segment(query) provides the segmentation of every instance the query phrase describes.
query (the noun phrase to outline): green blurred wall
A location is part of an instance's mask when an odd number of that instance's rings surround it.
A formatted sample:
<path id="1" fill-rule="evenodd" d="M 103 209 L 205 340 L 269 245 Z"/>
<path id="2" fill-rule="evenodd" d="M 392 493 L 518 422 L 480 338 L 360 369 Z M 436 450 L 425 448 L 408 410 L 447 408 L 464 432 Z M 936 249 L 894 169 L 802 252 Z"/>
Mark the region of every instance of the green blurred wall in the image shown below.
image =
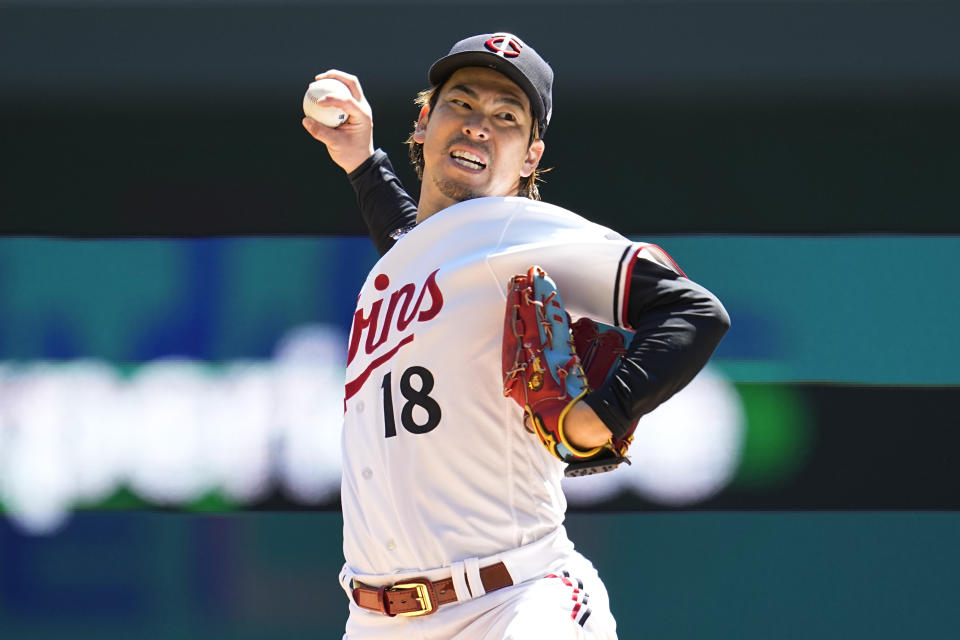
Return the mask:
<path id="1" fill-rule="evenodd" d="M 882 513 L 690 513 L 570 514 L 567 527 L 578 548 L 594 561 L 608 586 L 621 639 L 652 638 L 691 639 L 950 638 L 960 620 L 956 603 L 956 576 L 960 563 L 956 540 L 960 530 L 960 513 Z M 0 626 L 4 638 L 99 638 L 213 638 L 255 640 L 298 638 L 339 639 L 346 613 L 346 598 L 336 583 L 340 563 L 340 513 L 250 513 L 225 516 L 130 512 L 117 514 L 84 513 L 53 538 L 22 538 L 0 523 Z"/>

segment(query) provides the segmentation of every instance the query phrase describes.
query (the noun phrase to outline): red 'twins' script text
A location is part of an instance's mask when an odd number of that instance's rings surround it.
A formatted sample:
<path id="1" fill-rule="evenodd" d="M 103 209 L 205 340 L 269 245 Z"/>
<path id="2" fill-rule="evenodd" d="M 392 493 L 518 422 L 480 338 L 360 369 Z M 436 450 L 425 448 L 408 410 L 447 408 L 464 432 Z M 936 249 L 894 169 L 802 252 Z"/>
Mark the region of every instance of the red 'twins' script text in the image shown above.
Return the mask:
<path id="1" fill-rule="evenodd" d="M 356 358 L 362 340 L 365 353 L 371 355 L 386 343 L 394 326 L 401 333 L 413 322 L 426 322 L 437 316 L 443 305 L 443 296 L 435 278 L 439 270 L 435 270 L 426 279 L 418 291 L 414 283 L 409 283 L 390 293 L 386 311 L 381 323 L 381 313 L 384 301 L 388 299 L 387 294 L 372 303 L 368 313 L 361 307 L 355 311 L 350 338 L 347 362 L 348 366 Z M 401 347 L 411 342 L 415 336 L 411 333 L 394 346 L 371 361 L 362 372 L 346 384 L 345 402 L 361 388 L 373 370 L 392 358 Z M 374 286 L 379 291 L 385 291 L 390 285 L 389 277 L 381 273 L 374 279 Z M 423 310 L 425 296 L 429 291 L 430 297 L 429 307 Z"/>
<path id="2" fill-rule="evenodd" d="M 435 270 L 428 276 L 417 294 L 417 288 L 414 283 L 410 283 L 391 293 L 379 337 L 375 338 L 380 320 L 380 315 L 386 296 L 372 303 L 368 315 L 362 307 L 356 310 L 354 316 L 347 361 L 348 365 L 355 358 L 364 335 L 366 335 L 364 349 L 367 354 L 372 354 L 388 340 L 391 328 L 395 327 L 400 332 L 404 331 L 413 321 L 424 322 L 434 318 L 443 307 L 443 296 L 436 282 L 436 275 L 439 270 Z M 384 273 L 376 277 L 374 284 L 377 290 L 383 291 L 390 285 L 389 279 Z M 429 291 L 431 302 L 430 307 L 421 311 L 425 295 Z M 410 306 L 416 296 L 416 301 Z"/>

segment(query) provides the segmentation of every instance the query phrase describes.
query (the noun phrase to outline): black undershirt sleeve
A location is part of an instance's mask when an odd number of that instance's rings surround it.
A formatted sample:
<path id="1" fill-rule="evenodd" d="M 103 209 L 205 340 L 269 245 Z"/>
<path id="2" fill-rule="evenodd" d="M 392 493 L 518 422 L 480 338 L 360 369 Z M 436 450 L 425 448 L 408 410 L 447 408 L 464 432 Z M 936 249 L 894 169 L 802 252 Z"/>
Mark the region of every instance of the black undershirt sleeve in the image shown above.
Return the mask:
<path id="1" fill-rule="evenodd" d="M 347 176 L 355 191 L 359 208 L 369 234 L 379 253 L 383 256 L 397 241 L 389 235 L 398 229 L 416 224 L 417 204 L 404 189 L 384 150 L 377 149 L 372 156 Z"/>
<path id="2" fill-rule="evenodd" d="M 642 416 L 650 412 L 690 382 L 706 363 L 730 325 L 729 316 L 719 300 L 708 290 L 671 270 L 645 259 L 639 259 L 634 263 L 627 304 L 628 320 L 635 333 L 618 368 L 605 384 L 584 399 L 617 438 L 622 438 Z"/>

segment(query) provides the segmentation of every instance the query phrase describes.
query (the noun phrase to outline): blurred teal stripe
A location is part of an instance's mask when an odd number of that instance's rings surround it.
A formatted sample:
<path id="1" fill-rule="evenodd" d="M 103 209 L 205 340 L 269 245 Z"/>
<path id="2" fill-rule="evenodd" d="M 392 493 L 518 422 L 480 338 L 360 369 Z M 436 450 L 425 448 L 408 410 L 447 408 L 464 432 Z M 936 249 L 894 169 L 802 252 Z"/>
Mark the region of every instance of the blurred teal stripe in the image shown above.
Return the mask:
<path id="1" fill-rule="evenodd" d="M 135 360 L 169 346 L 187 354 L 222 359 L 262 355 L 289 328 L 310 322 L 348 322 L 358 288 L 377 255 L 364 238 L 259 238 L 196 240 L 79 240 L 23 238 L 0 238 L 0 359 L 36 360 L 59 350 L 117 361 Z M 956 280 L 960 272 L 960 237 L 894 236 L 797 237 L 793 236 L 658 236 L 639 238 L 663 246 L 692 278 L 718 294 L 734 322 L 712 361 L 736 382 L 825 382 L 890 385 L 960 385 L 960 297 Z M 167 341 L 152 350 L 150 345 L 158 336 Z"/>
<path id="2" fill-rule="evenodd" d="M 46 358 L 93 357 L 118 362 L 137 362 L 167 354 L 217 360 L 265 356 L 288 329 L 312 323 L 347 325 L 358 289 L 378 256 L 369 240 L 358 238 L 295 237 L 291 238 L 244 237 L 238 238 L 170 239 L 112 239 L 106 240 L 31 238 L 0 238 L 0 360 L 30 360 Z"/>
<path id="3" fill-rule="evenodd" d="M 713 361 L 737 382 L 825 382 L 906 385 L 960 385 L 960 285 L 960 237 L 898 236 L 791 237 L 719 236 L 656 236 L 641 239 L 663 246 L 689 275 L 718 295 L 731 313 L 732 326 Z"/>

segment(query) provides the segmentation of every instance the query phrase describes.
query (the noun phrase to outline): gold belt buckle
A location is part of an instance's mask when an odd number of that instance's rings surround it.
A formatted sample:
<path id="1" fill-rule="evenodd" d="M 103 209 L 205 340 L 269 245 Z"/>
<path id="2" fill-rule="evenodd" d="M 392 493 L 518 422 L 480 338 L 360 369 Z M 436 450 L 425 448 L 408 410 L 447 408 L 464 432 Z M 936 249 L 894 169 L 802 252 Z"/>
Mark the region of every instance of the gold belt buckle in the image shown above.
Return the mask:
<path id="1" fill-rule="evenodd" d="M 393 585 L 390 590 L 403 589 L 416 589 L 417 594 L 415 598 L 421 607 L 421 611 L 414 611 L 403 613 L 399 613 L 398 615 L 410 617 L 425 615 L 433 612 L 435 607 L 431 600 L 429 590 L 426 584 L 422 582 L 411 582 L 407 583 L 400 583 Z"/>

